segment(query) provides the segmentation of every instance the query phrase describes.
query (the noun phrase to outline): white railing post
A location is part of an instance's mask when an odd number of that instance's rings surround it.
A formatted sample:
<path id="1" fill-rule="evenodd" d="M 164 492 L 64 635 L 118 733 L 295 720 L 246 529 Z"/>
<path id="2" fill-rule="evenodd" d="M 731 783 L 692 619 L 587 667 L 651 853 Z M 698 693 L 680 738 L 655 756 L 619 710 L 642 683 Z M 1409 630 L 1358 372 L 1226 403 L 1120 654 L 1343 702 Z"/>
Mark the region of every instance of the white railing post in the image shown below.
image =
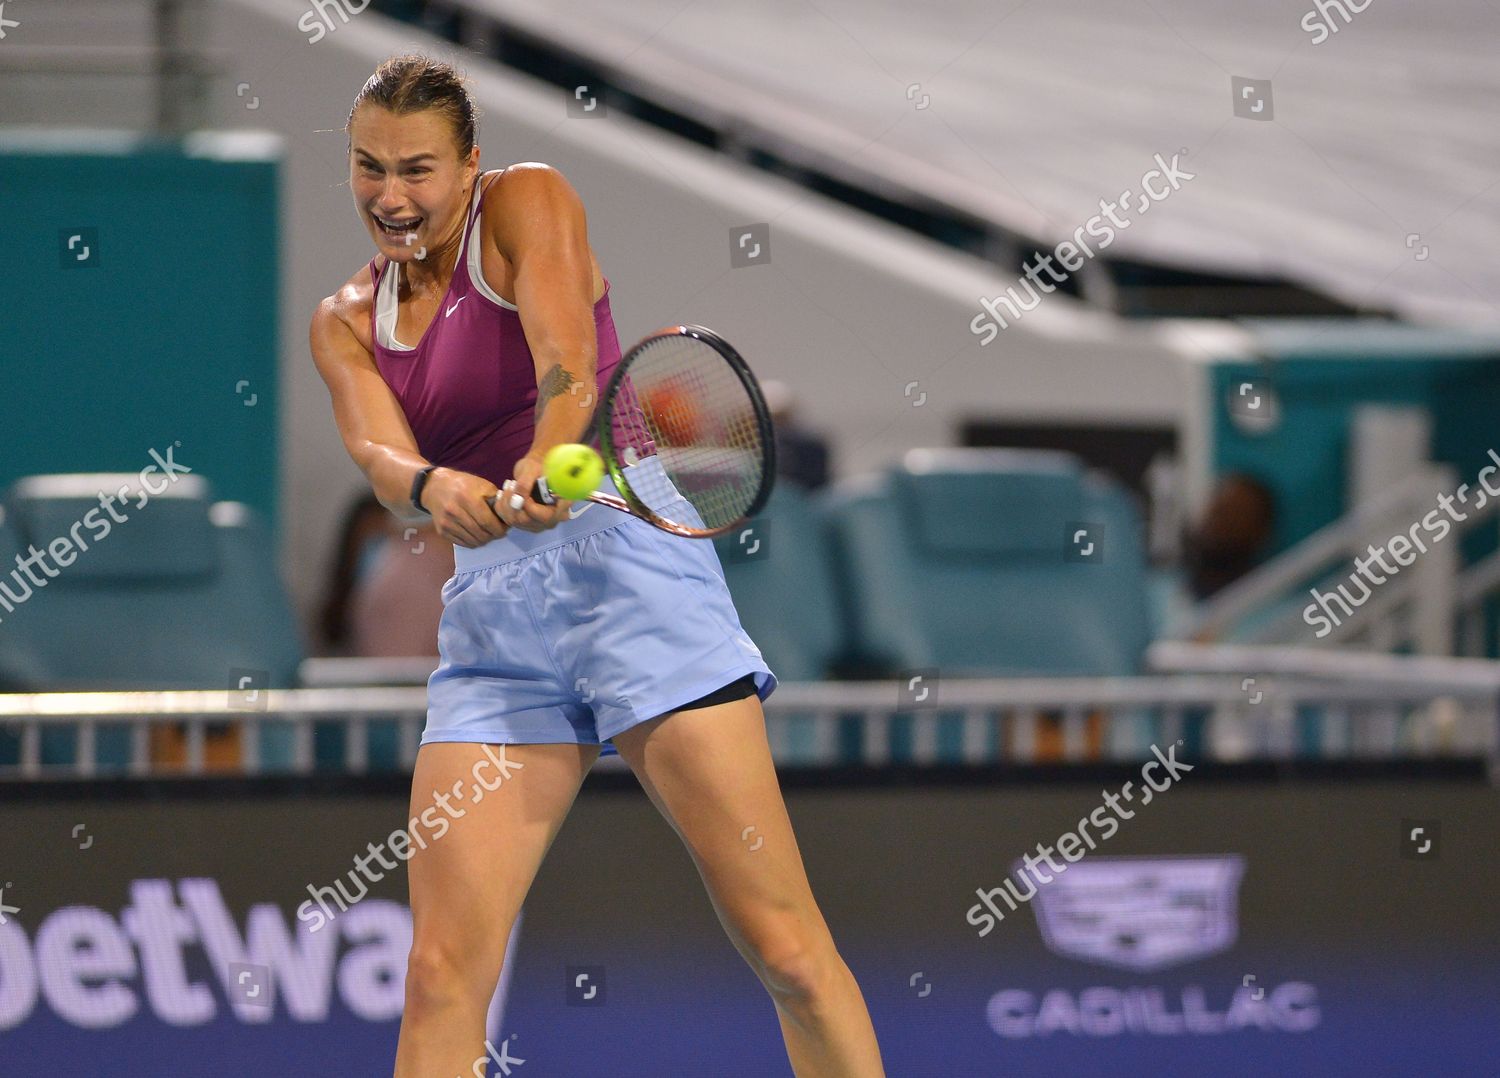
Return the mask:
<path id="1" fill-rule="evenodd" d="M 835 763 L 838 750 L 838 741 L 837 734 L 839 722 L 839 713 L 831 709 L 821 709 L 815 714 L 814 721 L 813 756 L 814 762 L 827 767 Z"/>
<path id="2" fill-rule="evenodd" d="M 345 763 L 349 771 L 356 774 L 362 774 L 368 771 L 368 722 L 366 718 L 350 715 L 345 721 Z"/>
<path id="3" fill-rule="evenodd" d="M 293 731 L 293 769 L 297 774 L 310 774 L 314 767 L 314 738 L 313 719 L 308 716 L 299 716 L 294 722 Z"/>
<path id="4" fill-rule="evenodd" d="M 1062 719 L 1062 754 L 1064 761 L 1075 762 L 1083 760 L 1087 755 L 1087 715 L 1085 709 L 1080 707 L 1068 707 L 1064 712 Z"/>
<path id="5" fill-rule="evenodd" d="M 145 721 L 137 721 L 131 726 L 130 774 L 137 777 L 143 777 L 149 774 L 151 770 L 150 747 L 150 727 Z"/>
<path id="6" fill-rule="evenodd" d="M 1038 750 L 1039 717 L 1036 708 L 1023 708 L 1009 711 L 1011 737 L 1010 741 L 1008 759 L 1027 764 L 1035 763 Z M 1001 748 L 1002 756 L 1006 756 L 1004 742 Z"/>
<path id="7" fill-rule="evenodd" d="M 34 778 L 39 776 L 41 769 L 40 732 L 41 728 L 38 722 L 33 721 L 25 724 L 22 731 L 19 764 L 23 777 Z"/>
<path id="8" fill-rule="evenodd" d="M 990 755 L 989 736 L 993 719 L 989 712 L 978 708 L 969 708 L 964 711 L 961 744 L 961 760 L 967 764 L 977 764 L 989 761 Z"/>
<path id="9" fill-rule="evenodd" d="M 1451 535 L 1442 542 L 1430 544 L 1425 554 L 1419 554 L 1413 569 L 1416 575 L 1411 637 L 1417 653 L 1436 656 L 1454 654 L 1455 605 L 1455 585 L 1460 563 L 1460 538 L 1456 535 Z"/>
<path id="10" fill-rule="evenodd" d="M 262 761 L 260 753 L 263 724 L 243 718 L 239 727 L 239 737 L 242 771 L 248 775 L 260 774 Z"/>
<path id="11" fill-rule="evenodd" d="M 187 719 L 186 740 L 186 770 L 189 775 L 198 776 L 204 773 L 205 765 L 205 734 L 204 721 L 197 717 Z"/>
<path id="12" fill-rule="evenodd" d="M 867 764 L 879 766 L 888 763 L 890 759 L 890 728 L 893 716 L 889 711 L 883 709 L 872 714 L 866 714 L 862 742 L 862 761 Z"/>
<path id="13" fill-rule="evenodd" d="M 78 732 L 76 764 L 78 773 L 84 777 L 93 777 L 97 772 L 97 750 L 96 723 L 86 720 L 79 725 Z"/>

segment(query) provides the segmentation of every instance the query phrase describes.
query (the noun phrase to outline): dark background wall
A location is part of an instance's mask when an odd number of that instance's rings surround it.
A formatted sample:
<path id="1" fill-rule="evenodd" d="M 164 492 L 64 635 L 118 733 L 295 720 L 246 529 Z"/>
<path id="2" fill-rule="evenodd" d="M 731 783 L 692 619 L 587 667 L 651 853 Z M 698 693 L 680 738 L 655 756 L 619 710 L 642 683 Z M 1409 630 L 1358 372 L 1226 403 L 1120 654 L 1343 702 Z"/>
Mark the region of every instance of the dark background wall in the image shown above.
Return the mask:
<path id="1" fill-rule="evenodd" d="M 814 887 L 843 953 L 863 985 L 892 1075 L 959 1076 L 1023 1073 L 1197 1075 L 1482 1073 L 1500 1048 L 1494 908 L 1500 887 L 1482 860 L 1500 839 L 1496 792 L 1476 782 L 1225 783 L 1190 775 L 1143 807 L 1079 866 L 1125 857 L 1239 856 L 1244 876 L 1227 905 L 1228 943 L 1155 970 L 1124 970 L 1047 947 L 1032 902 L 983 936 L 964 918 L 978 888 L 998 888 L 1017 857 L 1071 829 L 1131 774 L 1101 782 L 965 788 L 795 789 L 787 795 Z M 130 1021 L 91 1031 L 62 1023 L 44 990 L 23 1007 L 39 927 L 64 906 L 94 906 L 118 921 L 132 880 L 212 878 L 241 936 L 253 907 L 293 928 L 308 883 L 332 883 L 361 851 L 403 824 L 407 798 L 397 787 L 367 793 L 119 800 L 15 786 L 8 794 L 0 840 L 0 879 L 13 912 L 0 930 L 0 1038 L 8 1074 L 210 1075 L 223 1073 L 365 1075 L 387 1072 L 393 1056 L 407 925 L 404 872 L 393 872 L 334 927 L 302 939 L 303 972 L 331 1002 L 318 1021 L 291 1018 L 279 983 L 269 1022 L 247 1020 L 228 1006 L 223 979 L 194 944 L 187 945 L 189 975 L 210 986 L 218 1006 L 210 1022 L 179 1028 L 161 1023 L 144 997 Z M 756 1078 L 788 1073 L 771 1003 L 722 933 L 685 851 L 638 790 L 608 790 L 591 779 L 546 861 L 523 913 L 501 1032 L 526 1064 L 514 1074 Z M 1193 1009 L 1246 1028 L 1210 1033 L 1113 1031 L 1098 1001 L 1128 997 L 1164 1024 Z M 1182 931 L 1181 900 L 1125 909 L 1105 896 L 1103 914 L 1144 934 Z M 604 967 L 605 1005 L 568 1006 L 564 989 L 568 966 Z M 1404 859 L 1399 840 L 1405 819 L 1441 821 L 1437 859 Z M 107 980 L 143 997 L 138 970 Z M 997 998 L 1030 1017 L 996 1024 Z M 1298 1003 L 1272 1014 L 1273 999 Z"/>

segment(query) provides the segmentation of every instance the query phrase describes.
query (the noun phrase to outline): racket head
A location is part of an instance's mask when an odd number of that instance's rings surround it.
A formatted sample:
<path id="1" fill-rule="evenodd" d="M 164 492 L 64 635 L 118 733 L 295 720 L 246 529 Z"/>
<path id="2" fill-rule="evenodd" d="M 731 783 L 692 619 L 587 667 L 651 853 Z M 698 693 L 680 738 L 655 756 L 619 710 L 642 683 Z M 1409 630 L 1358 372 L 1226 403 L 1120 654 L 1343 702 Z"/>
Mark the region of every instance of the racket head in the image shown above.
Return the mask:
<path id="1" fill-rule="evenodd" d="M 760 386 L 740 354 L 716 332 L 698 325 L 675 325 L 651 333 L 622 358 L 605 389 L 597 417 L 597 437 L 605 463 L 619 493 L 634 514 L 667 531 L 694 538 L 710 538 L 731 531 L 762 510 L 770 497 L 775 477 L 774 429 Z"/>

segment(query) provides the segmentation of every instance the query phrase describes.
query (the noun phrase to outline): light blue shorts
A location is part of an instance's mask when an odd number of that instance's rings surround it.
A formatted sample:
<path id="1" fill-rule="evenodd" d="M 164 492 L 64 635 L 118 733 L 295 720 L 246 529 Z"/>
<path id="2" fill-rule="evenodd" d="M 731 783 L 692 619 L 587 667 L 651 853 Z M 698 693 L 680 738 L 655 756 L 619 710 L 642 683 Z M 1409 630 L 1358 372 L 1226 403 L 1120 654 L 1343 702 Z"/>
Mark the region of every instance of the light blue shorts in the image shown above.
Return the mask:
<path id="1" fill-rule="evenodd" d="M 741 626 L 711 541 L 676 537 L 630 515 L 598 504 L 579 502 L 572 509 L 578 515 L 541 534 L 516 530 L 477 549 L 455 547 L 456 573 L 444 586 L 439 638 L 440 665 L 428 681 L 428 716 L 421 742 L 604 744 L 605 755 L 615 751 L 607 740 L 633 725 L 671 712 L 749 674 L 762 701 L 774 690 L 777 680 Z M 683 499 L 684 522 L 698 523 L 696 512 Z M 650 457 L 625 470 L 658 466 Z M 608 476 L 599 489 L 616 490 Z"/>

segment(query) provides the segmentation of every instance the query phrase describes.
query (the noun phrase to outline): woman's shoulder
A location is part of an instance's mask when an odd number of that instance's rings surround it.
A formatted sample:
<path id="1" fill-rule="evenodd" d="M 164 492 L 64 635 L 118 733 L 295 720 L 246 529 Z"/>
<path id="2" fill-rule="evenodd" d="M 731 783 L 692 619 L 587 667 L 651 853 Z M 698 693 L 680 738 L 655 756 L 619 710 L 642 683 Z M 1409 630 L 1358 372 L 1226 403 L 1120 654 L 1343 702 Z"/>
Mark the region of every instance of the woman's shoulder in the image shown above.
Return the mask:
<path id="1" fill-rule="evenodd" d="M 371 263 L 361 267 L 341 286 L 320 302 L 314 319 L 336 319 L 346 324 L 359 340 L 368 348 L 371 310 L 374 302 L 375 284 Z M 373 264 L 375 272 L 379 272 L 388 263 L 384 255 L 377 255 Z"/>
<path id="2" fill-rule="evenodd" d="M 560 198 L 566 201 L 578 199 L 576 192 L 560 170 L 550 164 L 534 161 L 523 161 L 484 174 L 479 182 L 484 185 L 483 206 L 487 209 L 494 207 L 502 209 L 523 206 L 533 207 Z"/>

